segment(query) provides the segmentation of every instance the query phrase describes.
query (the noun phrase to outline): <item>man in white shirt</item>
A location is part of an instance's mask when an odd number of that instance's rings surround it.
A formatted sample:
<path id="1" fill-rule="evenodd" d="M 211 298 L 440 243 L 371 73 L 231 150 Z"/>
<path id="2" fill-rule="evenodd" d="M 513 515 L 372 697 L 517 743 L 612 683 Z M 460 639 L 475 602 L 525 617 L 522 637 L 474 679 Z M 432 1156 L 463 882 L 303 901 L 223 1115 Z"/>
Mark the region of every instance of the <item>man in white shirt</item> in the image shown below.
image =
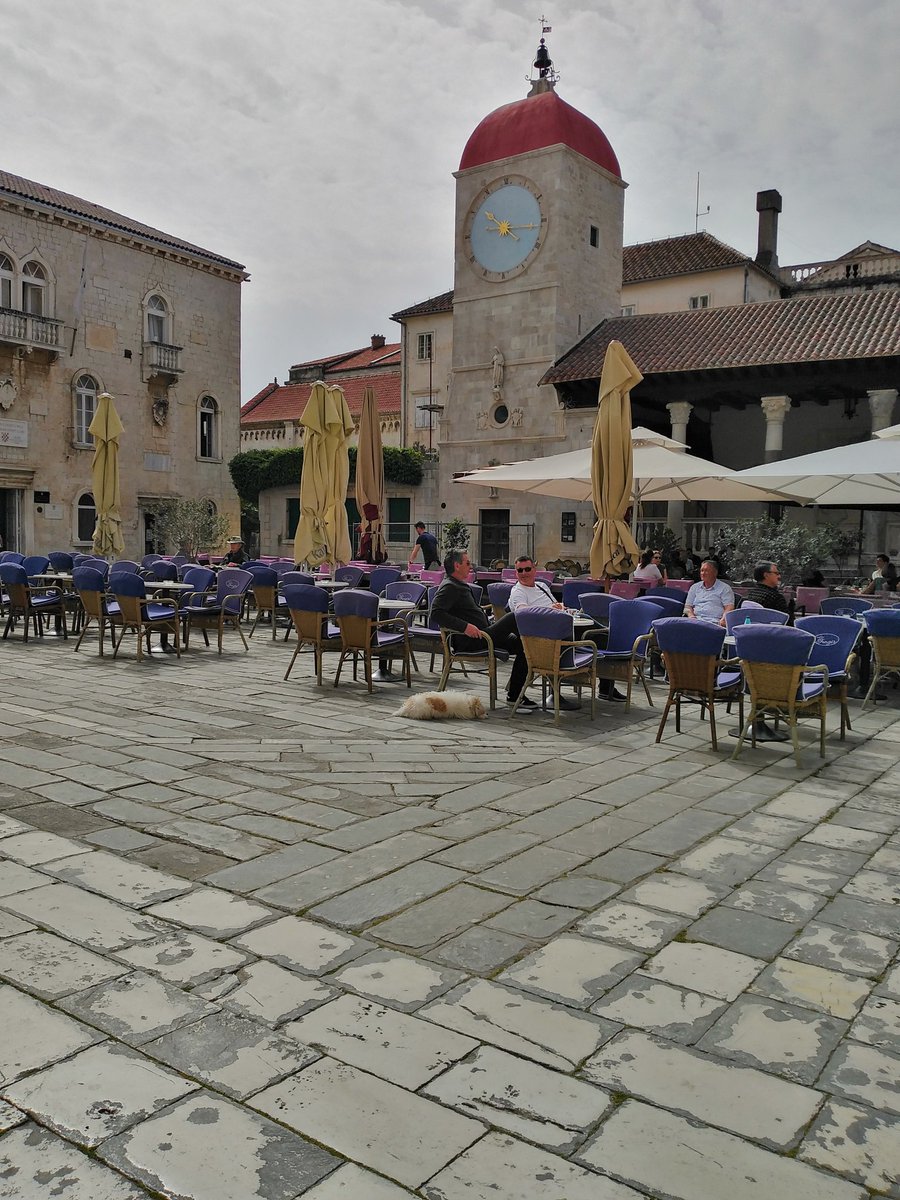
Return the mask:
<path id="1" fill-rule="evenodd" d="M 519 556 L 515 563 L 517 581 L 509 593 L 508 606 L 512 612 L 524 607 L 551 608 L 561 610 L 565 607 L 554 596 L 548 583 L 535 578 L 536 566 L 530 556 Z M 619 702 L 625 699 L 614 687 L 611 681 L 602 681 L 600 687 L 600 695 L 611 701 Z M 580 635 L 605 646 L 607 636 L 606 631 L 589 631 Z M 561 709 L 574 709 L 579 706 L 561 695 L 560 704 Z"/>
<path id="2" fill-rule="evenodd" d="M 718 566 L 714 561 L 707 559 L 700 566 L 700 581 L 692 585 L 687 595 L 684 612 L 685 616 L 724 626 L 726 613 L 734 610 L 734 595 L 730 586 L 718 578 Z"/>

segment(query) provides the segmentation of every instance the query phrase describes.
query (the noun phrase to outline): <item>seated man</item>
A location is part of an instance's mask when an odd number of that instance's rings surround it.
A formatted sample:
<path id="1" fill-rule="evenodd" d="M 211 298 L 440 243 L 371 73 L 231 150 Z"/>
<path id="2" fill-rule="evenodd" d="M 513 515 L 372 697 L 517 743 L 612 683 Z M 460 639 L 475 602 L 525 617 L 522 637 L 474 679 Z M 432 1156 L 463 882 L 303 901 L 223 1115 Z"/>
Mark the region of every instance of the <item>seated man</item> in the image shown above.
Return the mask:
<path id="1" fill-rule="evenodd" d="M 858 591 L 860 595 L 869 595 L 885 590 L 896 590 L 898 578 L 896 568 L 886 553 L 880 553 L 876 557 L 874 570 L 867 585 Z"/>
<path id="2" fill-rule="evenodd" d="M 556 599 L 547 583 L 535 578 L 536 565 L 529 555 L 521 555 L 515 561 L 515 568 L 518 578 L 509 595 L 508 605 L 512 612 L 523 607 L 554 608 L 560 611 L 565 607 Z M 578 633 L 580 640 L 590 640 L 603 647 L 607 645 L 609 631 L 595 627 Z M 602 680 L 600 684 L 600 695 L 611 701 L 624 702 L 625 698 L 614 687 L 612 681 Z M 561 696 L 559 708 L 568 710 L 578 708 L 577 704 Z"/>
<path id="3" fill-rule="evenodd" d="M 509 613 L 491 626 L 484 611 L 476 602 L 466 580 L 471 570 L 471 564 L 467 551 L 457 549 L 449 551 L 444 560 L 445 578 L 435 594 L 432 606 L 432 618 L 439 626 L 459 635 L 459 644 L 462 649 L 476 650 L 483 649 L 482 641 L 486 631 L 496 647 L 515 654 L 507 689 L 507 702 L 514 703 L 522 689 L 527 675 L 527 663 L 518 635 L 515 613 Z M 527 713 L 537 709 L 535 702 L 525 697 L 520 704 L 518 711 Z"/>
<path id="4" fill-rule="evenodd" d="M 754 602 L 765 608 L 786 613 L 790 611 L 788 602 L 779 590 L 781 578 L 781 573 L 776 564 L 770 561 L 757 563 L 754 569 L 754 585 L 748 589 L 746 600 Z"/>
<path id="5" fill-rule="evenodd" d="M 714 561 L 707 559 L 700 565 L 700 581 L 692 585 L 688 592 L 683 615 L 689 618 L 702 620 L 722 626 L 725 626 L 725 613 L 734 610 L 734 595 L 730 586 L 718 578 L 718 568 Z"/>
<path id="6" fill-rule="evenodd" d="M 222 566 L 232 565 L 239 566 L 248 561 L 248 557 L 243 548 L 243 540 L 240 536 L 236 535 L 228 538 L 228 549 L 222 560 Z"/>

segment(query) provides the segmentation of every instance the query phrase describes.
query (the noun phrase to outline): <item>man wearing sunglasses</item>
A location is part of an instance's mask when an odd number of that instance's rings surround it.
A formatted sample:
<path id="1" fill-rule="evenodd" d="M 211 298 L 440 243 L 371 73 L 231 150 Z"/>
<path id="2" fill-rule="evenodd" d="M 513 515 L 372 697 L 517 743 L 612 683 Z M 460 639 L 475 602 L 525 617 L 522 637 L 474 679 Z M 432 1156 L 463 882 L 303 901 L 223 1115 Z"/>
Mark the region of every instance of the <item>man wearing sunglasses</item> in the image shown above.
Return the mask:
<path id="1" fill-rule="evenodd" d="M 781 573 L 777 565 L 769 560 L 757 564 L 753 570 L 754 582 L 748 590 L 746 600 L 759 604 L 765 608 L 786 613 L 789 612 L 789 604 L 779 589 L 781 584 Z"/>

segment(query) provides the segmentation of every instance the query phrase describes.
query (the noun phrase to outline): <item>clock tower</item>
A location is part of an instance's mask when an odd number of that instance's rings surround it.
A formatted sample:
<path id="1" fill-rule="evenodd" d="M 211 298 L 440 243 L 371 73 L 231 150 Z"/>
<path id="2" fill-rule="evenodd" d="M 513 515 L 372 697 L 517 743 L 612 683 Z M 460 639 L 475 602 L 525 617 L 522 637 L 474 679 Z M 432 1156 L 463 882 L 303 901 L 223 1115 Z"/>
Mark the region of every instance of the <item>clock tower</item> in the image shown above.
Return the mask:
<path id="1" fill-rule="evenodd" d="M 456 175 L 456 197 L 452 385 L 441 423 L 441 467 L 448 513 L 481 524 L 487 493 L 448 483 L 453 474 L 498 461 L 506 462 L 553 453 L 590 442 L 568 427 L 554 390 L 537 386 L 551 364 L 602 320 L 619 314 L 622 267 L 624 184 L 615 153 L 600 127 L 557 95 L 555 72 L 542 37 L 529 95 L 486 116 L 467 140 Z M 537 555 L 545 544 L 559 554 L 559 520 L 539 522 L 536 513 L 519 515 L 525 498 L 520 496 L 513 521 L 535 521 Z M 482 563 L 492 549 L 503 550 L 501 540 L 472 550 Z M 501 513 L 515 498 L 508 491 L 490 504 Z M 504 558 L 529 548 L 512 541 Z M 543 498 L 544 509 L 560 506 Z"/>

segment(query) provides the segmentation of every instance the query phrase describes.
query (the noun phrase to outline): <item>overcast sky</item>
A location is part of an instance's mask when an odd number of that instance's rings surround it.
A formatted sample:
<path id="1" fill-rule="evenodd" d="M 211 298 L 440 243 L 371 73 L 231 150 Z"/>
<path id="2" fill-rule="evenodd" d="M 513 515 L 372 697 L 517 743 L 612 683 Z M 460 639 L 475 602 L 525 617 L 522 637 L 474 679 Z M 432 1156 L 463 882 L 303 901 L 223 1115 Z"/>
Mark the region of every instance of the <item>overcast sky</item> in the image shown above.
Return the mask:
<path id="1" fill-rule="evenodd" d="M 0 75 L 0 167 L 81 196 L 244 263 L 253 277 L 243 288 L 243 401 L 295 362 L 367 344 L 372 332 L 399 339 L 390 313 L 452 287 L 454 181 L 452 174 L 473 127 L 494 108 L 522 97 L 540 34 L 541 6 L 503 0 L 254 0 L 38 0 L 0 0 L 5 57 Z M 778 248 L 782 265 L 833 257 L 866 240 L 900 246 L 900 148 L 897 129 L 900 28 L 897 0 L 547 0 L 548 46 L 561 77 L 558 94 L 597 122 L 612 141 L 626 181 L 626 243 L 694 231 L 696 175 L 701 173 L 700 226 L 752 256 L 756 248 L 755 193 L 774 186 L 784 195 Z"/>

